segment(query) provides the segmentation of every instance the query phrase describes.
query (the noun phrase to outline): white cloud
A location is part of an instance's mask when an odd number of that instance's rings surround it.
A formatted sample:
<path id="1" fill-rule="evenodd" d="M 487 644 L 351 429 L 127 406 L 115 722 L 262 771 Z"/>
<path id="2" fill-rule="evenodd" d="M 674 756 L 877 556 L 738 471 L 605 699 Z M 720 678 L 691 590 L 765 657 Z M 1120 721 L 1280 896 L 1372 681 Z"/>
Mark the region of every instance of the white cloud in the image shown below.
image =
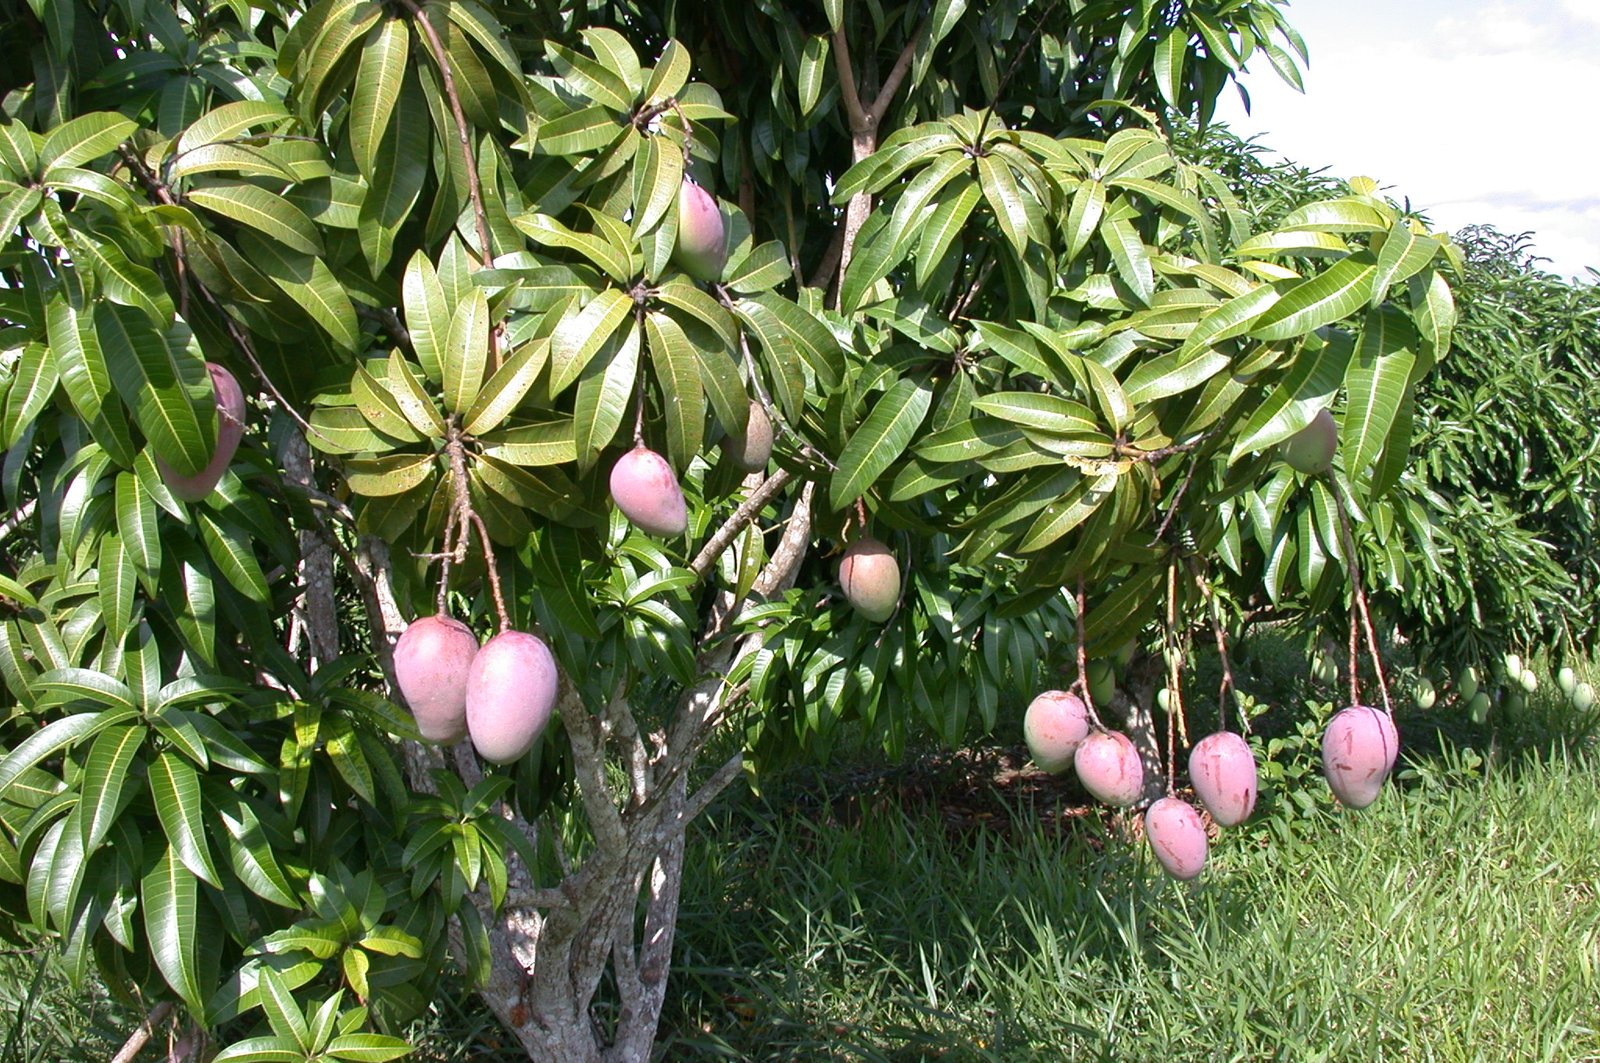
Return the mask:
<path id="1" fill-rule="evenodd" d="M 1278 82 L 1270 70 L 1255 71 L 1245 80 L 1255 107 L 1248 117 L 1229 94 L 1218 115 L 1243 136 L 1262 132 L 1262 144 L 1300 164 L 1329 167 L 1336 176 L 1371 175 L 1398 197 L 1407 197 L 1444 229 L 1482 222 L 1510 232 L 1533 230 L 1539 253 L 1550 256 L 1554 272 L 1581 276 L 1586 265 L 1600 266 L 1600 212 L 1593 208 L 1600 151 L 1588 131 L 1591 120 L 1581 102 L 1591 99 L 1600 53 L 1600 0 L 1451 3 L 1427 0 L 1398 9 L 1381 0 L 1348 0 L 1341 4 L 1290 8 L 1290 18 L 1307 38 L 1312 57 L 1304 97 Z M 1391 31 L 1375 36 L 1375 24 Z"/>
<path id="2" fill-rule="evenodd" d="M 1600 27 L 1600 0 L 1563 0 L 1562 6 L 1568 15 L 1574 19 Z"/>

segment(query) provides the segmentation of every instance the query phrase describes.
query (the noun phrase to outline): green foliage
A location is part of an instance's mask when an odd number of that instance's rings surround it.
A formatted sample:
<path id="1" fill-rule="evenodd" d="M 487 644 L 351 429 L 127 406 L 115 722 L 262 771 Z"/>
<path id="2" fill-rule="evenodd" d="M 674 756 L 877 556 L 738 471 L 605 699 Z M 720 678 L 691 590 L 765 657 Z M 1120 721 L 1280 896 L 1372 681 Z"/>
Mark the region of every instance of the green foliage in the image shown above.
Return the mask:
<path id="1" fill-rule="evenodd" d="M 1596 288 L 1545 273 L 1528 251 L 1526 238 L 1472 225 L 1455 235 L 1463 257 L 1451 289 L 1459 312 L 1452 355 L 1415 383 L 1411 431 L 1413 459 L 1388 499 L 1377 501 L 1356 536 L 1365 569 L 1377 573 L 1375 605 L 1446 667 L 1496 659 L 1510 647 L 1561 644 L 1572 654 L 1600 628 L 1600 555 L 1596 545 L 1600 459 L 1592 427 L 1600 417 L 1597 377 Z M 1243 209 L 1253 218 L 1274 218 L 1310 196 L 1325 196 L 1339 184 L 1331 176 L 1267 156 L 1265 149 L 1214 128 L 1203 138 L 1185 140 L 1189 152 L 1224 176 Z M 1325 504 L 1312 510 L 1313 523 L 1329 511 Z"/>
<path id="2" fill-rule="evenodd" d="M 1287 613 L 1324 611 L 1349 585 L 1337 525 L 1346 511 L 1383 544 L 1409 448 L 1415 390 L 1450 345 L 1457 250 L 1361 180 L 1250 216 L 1221 174 L 1174 149 L 1166 130 L 1209 113 L 1218 91 L 1255 54 L 1295 81 L 1305 48 L 1269 1 L 1143 6 L 1073 3 L 748 5 L 361 3 L 174 5 L 47 0 L 4 27 L 29 58 L 0 115 L 0 346 L 5 388 L 1 490 L 26 532 L 7 540 L 0 660 L 10 713 L 0 730 L 0 903 L 12 920 L 57 938 L 75 980 L 95 972 L 124 997 L 169 998 L 234 1042 L 224 1058 L 392 1058 L 391 1033 L 424 1008 L 447 956 L 481 984 L 513 869 L 545 888 L 600 844 L 587 814 L 622 816 L 604 785 L 608 738 L 664 734 L 662 773 L 683 773 L 707 736 L 670 707 L 739 648 L 722 684 L 755 766 L 828 747 L 855 720 L 891 750 L 922 729 L 954 744 L 1041 680 L 1080 625 L 1096 655 L 1139 637 L 1168 606 L 1185 624 L 1204 616 L 1212 590 L 1244 609 L 1258 592 Z M 567 676 L 569 718 L 507 772 L 428 775 L 410 722 L 385 695 L 380 667 L 396 623 L 381 610 L 389 590 L 407 616 L 449 606 L 474 625 L 540 629 Z M 686 540 L 654 541 L 609 510 L 606 471 L 636 442 L 666 454 L 692 507 Z M 842 543 L 870 530 L 893 545 L 908 576 L 898 612 L 875 626 L 839 602 L 830 568 Z M 218 438 L 206 362 L 230 365 L 253 400 L 244 447 L 214 492 L 196 503 L 175 498 L 159 471 L 201 469 Z M 684 175 L 721 189 L 727 265 L 715 283 L 698 283 L 673 264 Z M 296 620 L 314 543 L 332 549 L 345 655 L 305 652 Z M 1342 454 L 1331 476 L 1307 481 L 1278 463 L 1274 448 L 1330 406 L 1343 417 Z M 754 395 L 782 429 L 764 502 L 718 444 L 742 433 Z M 522 832 L 548 812 L 538 849 Z M 722 530 L 736 548 L 699 553 Z"/>
<path id="3" fill-rule="evenodd" d="M 1600 452 L 1593 429 L 1600 416 L 1600 294 L 1592 284 L 1574 284 L 1541 270 L 1526 248 L 1526 239 L 1475 226 L 1459 234 L 1467 264 L 1459 288 L 1463 316 L 1457 342 L 1461 354 L 1421 392 L 1418 410 L 1419 471 L 1450 504 L 1449 531 L 1456 559 L 1431 595 L 1439 614 L 1427 617 L 1430 636 L 1466 622 L 1483 632 L 1485 658 L 1512 646 L 1588 644 L 1600 626 Z"/>

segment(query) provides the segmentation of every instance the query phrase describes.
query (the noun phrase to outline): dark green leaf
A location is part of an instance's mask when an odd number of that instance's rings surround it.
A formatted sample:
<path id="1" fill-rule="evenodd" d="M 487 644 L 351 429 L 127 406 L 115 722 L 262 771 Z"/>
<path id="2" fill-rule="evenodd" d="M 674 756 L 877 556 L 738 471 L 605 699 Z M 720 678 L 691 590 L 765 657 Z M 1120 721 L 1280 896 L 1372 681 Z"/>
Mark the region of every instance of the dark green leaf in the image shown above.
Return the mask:
<path id="1" fill-rule="evenodd" d="M 324 252 L 320 235 L 316 227 L 298 207 L 264 189 L 242 181 L 211 180 L 206 186 L 192 189 L 186 197 L 190 202 L 260 232 L 293 250 L 320 257 Z"/>
<path id="2" fill-rule="evenodd" d="M 205 1000 L 197 969 L 197 880 L 170 846 L 141 882 L 141 900 L 146 938 L 155 963 L 167 983 L 197 1015 L 204 1015 Z"/>
<path id="3" fill-rule="evenodd" d="M 706 408 L 706 401 L 701 379 L 699 360 L 684 330 L 668 315 L 653 311 L 646 315 L 645 324 L 652 365 L 662 393 L 662 404 L 666 420 L 668 455 L 673 466 L 680 471 L 686 469 L 691 458 L 698 453 L 702 445 Z"/>
<path id="4" fill-rule="evenodd" d="M 867 492 L 882 474 L 907 448 L 932 404 L 932 390 L 912 379 L 900 379 L 884 394 L 841 451 L 830 483 L 829 498 L 832 509 L 842 509 Z"/>

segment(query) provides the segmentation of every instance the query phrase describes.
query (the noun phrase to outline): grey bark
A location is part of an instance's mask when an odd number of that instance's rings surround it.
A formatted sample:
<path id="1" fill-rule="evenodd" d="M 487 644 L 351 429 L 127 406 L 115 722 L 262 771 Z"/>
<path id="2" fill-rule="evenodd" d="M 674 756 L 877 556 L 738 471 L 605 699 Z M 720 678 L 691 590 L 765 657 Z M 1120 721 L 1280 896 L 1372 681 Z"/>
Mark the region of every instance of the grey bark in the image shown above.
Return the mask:
<path id="1" fill-rule="evenodd" d="M 1140 808 L 1166 795 L 1167 776 L 1154 717 L 1150 707 L 1155 704 L 1155 691 L 1161 683 L 1160 657 L 1141 656 L 1129 670 L 1127 677 L 1128 691 L 1117 691 L 1112 707 L 1121 717 L 1124 731 L 1138 751 L 1143 769 L 1143 794 L 1139 803 Z"/>
<path id="2" fill-rule="evenodd" d="M 304 641 L 313 673 L 321 664 L 333 660 L 339 653 L 337 606 L 334 585 L 334 555 L 322 529 L 310 529 L 299 532 L 299 577 L 303 590 L 291 617 L 288 647 L 291 654 L 298 654 Z M 288 479 L 306 489 L 316 490 L 309 445 L 301 430 L 292 428 L 283 432 L 279 449 L 279 457 Z"/>
<path id="3" fill-rule="evenodd" d="M 490 972 L 480 996 L 532 1059 L 554 1063 L 634 1063 L 648 1059 L 664 1005 L 679 906 L 687 825 L 741 773 L 741 757 L 736 754 L 691 790 L 690 775 L 696 758 L 724 718 L 731 692 L 721 678 L 735 660 L 759 646 L 759 635 L 735 642 L 729 639 L 701 658 L 707 678 L 683 694 L 665 734 L 642 736 L 623 690 L 596 712 L 564 677 L 557 705 L 571 749 L 580 800 L 576 810 L 586 821 L 595 844 L 578 866 L 567 866 L 557 887 L 540 887 L 515 857 L 509 862 L 507 904 L 496 914 L 485 892 L 470 897 L 491 936 Z M 392 647 L 407 622 L 393 595 L 387 546 L 372 537 L 361 537 L 354 555 L 381 665 L 393 688 Z M 792 584 L 809 540 L 812 484 L 804 485 L 772 557 L 755 581 L 757 601 Z M 433 774 L 448 763 L 443 749 L 407 742 L 404 761 L 411 786 L 433 793 Z M 608 968 L 614 976 L 621 1005 L 613 1028 L 601 1029 L 591 1013 L 594 996 Z M 455 749 L 455 767 L 469 786 L 482 775 L 469 746 Z M 627 767 L 627 786 L 619 793 L 608 784 L 606 766 L 613 758 Z M 538 831 L 506 806 L 500 811 L 533 841 Z M 451 918 L 451 942 L 459 948 L 462 928 Z M 635 929 L 642 898 L 642 930 Z"/>

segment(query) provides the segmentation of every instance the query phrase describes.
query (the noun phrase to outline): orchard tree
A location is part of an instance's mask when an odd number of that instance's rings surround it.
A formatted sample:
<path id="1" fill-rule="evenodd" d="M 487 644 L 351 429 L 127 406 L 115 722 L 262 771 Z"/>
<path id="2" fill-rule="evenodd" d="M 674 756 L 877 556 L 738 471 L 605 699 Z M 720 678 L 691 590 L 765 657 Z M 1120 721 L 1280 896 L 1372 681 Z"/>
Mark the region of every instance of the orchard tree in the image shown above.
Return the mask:
<path id="1" fill-rule="evenodd" d="M 1134 642 L 1147 666 L 1093 683 L 1087 719 L 1126 730 L 1144 769 L 1135 804 L 1170 790 L 1176 742 L 1156 743 L 1157 686 L 1172 723 L 1189 633 L 1200 624 L 1223 644 L 1238 583 L 1266 586 L 1286 614 L 1361 606 L 1351 534 L 1406 463 L 1412 390 L 1449 344 L 1451 248 L 1361 182 L 1257 224 L 1213 171 L 1181 161 L 1167 139 L 1256 59 L 1294 80 L 1305 49 L 1272 0 L 1178 2 L 485 3 L 477 0 L 3 2 L 7 84 L 0 130 L 0 308 L 5 500 L 0 661 L 11 710 L 0 732 L 0 898 L 13 924 L 56 939 L 71 972 L 186 1015 L 188 1052 L 212 1037 L 230 1059 L 393 1059 L 447 961 L 460 966 L 533 1059 L 646 1059 L 667 987 L 687 824 L 738 776 L 860 728 L 892 750 L 917 733 L 957 741 L 1066 677 L 1089 700 L 1088 671 Z M 1284 464 L 1278 446 L 1335 409 L 1337 452 Z"/>

